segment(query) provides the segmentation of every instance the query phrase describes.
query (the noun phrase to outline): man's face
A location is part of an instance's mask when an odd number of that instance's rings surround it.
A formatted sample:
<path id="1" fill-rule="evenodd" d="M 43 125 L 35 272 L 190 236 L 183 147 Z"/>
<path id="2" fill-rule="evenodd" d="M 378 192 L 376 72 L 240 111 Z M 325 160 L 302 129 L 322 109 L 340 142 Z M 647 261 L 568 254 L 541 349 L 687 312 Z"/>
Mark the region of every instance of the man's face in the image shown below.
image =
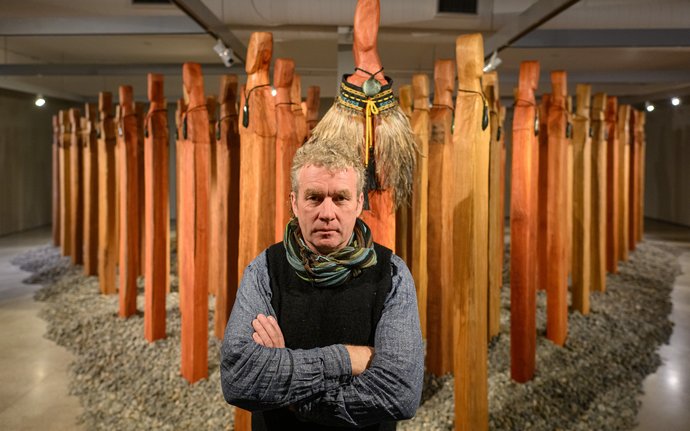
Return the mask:
<path id="1" fill-rule="evenodd" d="M 363 201 L 363 193 L 357 191 L 357 172 L 352 168 L 332 172 L 325 168 L 312 165 L 306 165 L 300 169 L 298 174 L 299 188 L 297 194 L 291 193 L 292 210 L 298 220 L 303 237 L 308 247 L 318 253 L 324 255 L 340 249 L 348 243 L 352 234 L 357 217 L 361 214 Z"/>

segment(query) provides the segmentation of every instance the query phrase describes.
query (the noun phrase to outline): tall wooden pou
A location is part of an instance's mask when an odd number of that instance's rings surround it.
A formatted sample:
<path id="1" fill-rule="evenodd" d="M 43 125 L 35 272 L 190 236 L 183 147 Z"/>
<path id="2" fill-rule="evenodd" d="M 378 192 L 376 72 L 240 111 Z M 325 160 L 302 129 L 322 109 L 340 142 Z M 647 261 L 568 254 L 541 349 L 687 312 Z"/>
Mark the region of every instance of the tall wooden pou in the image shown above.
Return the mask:
<path id="1" fill-rule="evenodd" d="M 159 74 L 148 74 L 148 96 L 150 103 L 144 124 L 145 129 L 144 168 L 145 198 L 145 289 L 144 334 L 146 339 L 151 342 L 165 337 L 166 327 L 166 292 L 168 288 L 170 275 L 170 255 L 169 251 L 170 235 L 169 217 L 169 138 L 167 112 L 167 104 L 164 97 L 164 83 L 163 76 Z"/>
<path id="2" fill-rule="evenodd" d="M 138 192 L 138 196 L 140 216 L 140 220 L 146 220 L 145 208 L 145 182 L 144 165 L 145 131 L 145 121 L 146 111 L 144 102 L 135 102 L 135 107 L 137 130 L 137 140 Z M 139 227 L 139 265 L 138 276 L 145 276 L 145 262 L 144 255 L 146 247 L 145 245 L 146 233 L 142 222 Z"/>
<path id="3" fill-rule="evenodd" d="M 639 242 L 643 240 L 644 226 L 644 196 L 645 174 L 645 154 L 646 150 L 645 135 L 645 129 L 646 115 L 644 111 L 638 113 L 638 119 L 636 126 L 639 159 L 639 178 L 638 201 L 638 219 L 636 236 L 636 240 Z"/>
<path id="4" fill-rule="evenodd" d="M 619 187 L 619 171 L 620 167 L 619 158 L 619 145 L 617 129 L 618 105 L 616 97 L 608 97 L 606 104 L 605 120 L 607 148 L 607 155 L 606 222 L 606 265 L 607 271 L 614 274 L 618 272 L 619 248 L 619 200 L 620 196 Z"/>
<path id="5" fill-rule="evenodd" d="M 61 247 L 60 236 L 60 178 L 60 134 L 59 115 L 53 115 L 52 118 L 53 136 L 52 147 L 52 175 L 51 179 L 52 195 L 52 237 L 53 245 L 57 247 Z"/>
<path id="6" fill-rule="evenodd" d="M 69 110 L 60 110 L 58 114 L 59 132 L 59 172 L 60 202 L 60 243 L 63 256 L 71 256 L 72 252 L 71 239 L 71 171 L 70 165 L 71 161 L 70 150 L 70 133 Z"/>
<path id="7" fill-rule="evenodd" d="M 299 144 L 301 145 L 307 140 L 310 135 L 310 132 L 306 116 L 303 111 L 301 105 L 302 100 L 301 97 L 301 76 L 296 73 L 293 76 L 293 80 L 291 88 L 290 99 L 295 122 L 295 131 Z"/>
<path id="8" fill-rule="evenodd" d="M 84 220 L 83 213 L 84 187 L 83 178 L 83 154 L 80 119 L 81 115 L 79 110 L 75 108 L 69 109 L 70 131 L 69 141 L 70 151 L 70 198 L 70 220 L 71 224 L 70 229 L 70 243 L 72 262 L 75 265 L 83 263 L 83 226 Z"/>
<path id="9" fill-rule="evenodd" d="M 113 115 L 112 96 L 110 92 L 100 92 L 99 97 L 99 119 L 97 139 L 98 143 L 98 198 L 99 202 L 98 223 L 98 233 L 99 237 L 98 246 L 98 271 L 100 290 L 103 294 L 114 294 L 118 291 L 115 284 L 116 276 L 116 266 L 118 249 L 118 227 L 116 223 L 116 201 L 118 197 L 115 192 L 115 182 L 117 173 L 115 169 L 116 133 L 116 126 Z"/>
<path id="10" fill-rule="evenodd" d="M 542 95 L 540 103 L 537 109 L 538 117 L 535 123 L 538 145 L 537 216 L 537 246 L 536 253 L 537 257 L 536 284 L 537 290 L 542 291 L 547 290 L 548 282 L 548 270 L 550 262 L 549 258 L 547 241 L 548 231 L 548 180 L 549 170 L 548 113 L 550 105 L 551 95 L 547 93 Z"/>
<path id="11" fill-rule="evenodd" d="M 568 95 L 566 97 L 566 160 L 566 181 L 565 215 L 567 220 L 566 237 L 566 253 L 567 269 L 566 273 L 568 277 L 572 273 L 573 263 L 573 199 L 574 157 L 573 134 L 573 101 L 572 96 Z"/>
<path id="12" fill-rule="evenodd" d="M 273 48 L 273 38 L 271 33 L 257 31 L 250 36 L 246 65 L 247 79 L 246 87 L 241 96 L 240 108 L 240 197 L 238 277 L 241 277 L 245 268 L 259 253 L 273 243 L 275 238 L 275 162 L 276 118 L 274 98 L 271 94 L 269 69 Z M 248 431 L 251 426 L 251 413 L 238 408 L 235 417 L 235 429 Z"/>
<path id="13" fill-rule="evenodd" d="M 592 225 L 592 158 L 590 117 L 591 86 L 586 84 L 577 84 L 576 89 L 576 110 L 572 122 L 573 126 L 572 137 L 574 154 L 573 161 L 573 213 L 572 252 L 572 303 L 573 309 L 583 314 L 589 314 L 592 268 L 592 243 L 591 239 Z"/>
<path id="14" fill-rule="evenodd" d="M 451 59 L 438 59 L 434 66 L 434 97 L 430 115 L 431 136 L 429 144 L 429 190 L 433 192 L 433 198 L 428 200 L 428 213 L 433 216 L 428 221 L 428 242 L 434 246 L 427 248 L 428 287 L 427 298 L 427 367 L 430 372 L 438 376 L 451 372 L 453 368 L 453 301 L 454 297 L 453 280 L 454 255 L 453 248 L 453 213 L 454 185 L 452 180 L 454 175 L 453 158 L 453 97 L 455 90 L 456 72 L 455 61 Z"/>
<path id="15" fill-rule="evenodd" d="M 634 251 L 636 247 L 638 226 L 639 218 L 638 214 L 639 206 L 639 148 L 637 126 L 641 112 L 631 108 L 629 130 L 630 163 L 629 168 L 629 204 L 628 247 L 629 251 Z"/>
<path id="16" fill-rule="evenodd" d="M 204 83 L 200 65 L 196 63 L 184 63 L 183 68 L 183 81 L 184 91 L 188 97 L 189 104 L 182 120 L 183 125 L 179 143 L 179 202 L 180 215 L 178 228 L 181 325 L 181 374 L 188 382 L 193 383 L 208 376 L 208 276 L 210 169 L 209 119 L 207 109 L 207 103 L 204 93 Z"/>
<path id="17" fill-rule="evenodd" d="M 186 129 L 183 121 L 187 108 L 187 102 L 184 97 L 177 100 L 175 115 L 175 122 L 176 126 L 175 131 L 175 178 L 176 182 L 175 187 L 175 201 L 176 205 L 175 210 L 176 226 L 175 230 L 176 248 L 178 261 L 179 263 L 179 227 L 181 223 L 180 198 L 180 185 L 179 187 L 180 171 L 179 164 L 180 160 L 179 155 L 180 147 L 184 132 Z M 183 89 L 183 95 L 185 96 Z"/>
<path id="18" fill-rule="evenodd" d="M 308 133 L 310 136 L 312 131 L 318 123 L 319 119 L 320 97 L 320 86 L 311 86 L 308 87 L 306 103 L 307 109 L 306 119 L 308 127 Z"/>
<path id="19" fill-rule="evenodd" d="M 275 206 L 276 210 L 275 219 L 275 242 L 282 241 L 287 224 L 291 218 L 290 205 L 291 179 L 290 171 L 294 155 L 300 145 L 296 134 L 295 117 L 292 110 L 291 91 L 295 65 L 292 59 L 280 58 L 275 61 L 274 70 L 274 87 L 276 91 L 275 101 L 276 119 L 276 139 L 275 143 L 276 161 L 275 167 L 276 171 L 276 178 L 275 189 L 276 199 Z"/>
<path id="20" fill-rule="evenodd" d="M 605 127 L 604 116 L 606 104 L 606 93 L 596 93 L 592 99 L 591 118 L 591 129 L 592 133 L 591 140 L 591 168 L 592 172 L 591 181 L 591 262 L 591 291 L 603 292 L 606 288 L 606 192 L 607 146 L 605 138 Z"/>
<path id="21" fill-rule="evenodd" d="M 139 160 L 137 121 L 131 86 L 119 86 L 120 109 L 121 115 L 118 127 L 119 171 L 119 210 L 120 236 L 119 245 L 120 249 L 119 268 L 119 316 L 125 318 L 136 314 L 137 280 L 140 270 L 140 232 L 141 212 L 139 206 Z"/>
<path id="22" fill-rule="evenodd" d="M 410 268 L 412 264 L 412 244 L 411 219 L 412 207 L 406 205 L 396 209 L 396 234 L 395 232 L 396 244 L 395 252 Z M 412 85 L 408 84 L 399 87 L 398 92 L 398 100 L 400 108 L 410 122 L 412 120 L 413 102 Z"/>
<path id="23" fill-rule="evenodd" d="M 510 268 L 511 322 L 511 376 L 516 382 L 524 383 L 534 376 L 536 353 L 536 262 L 537 254 L 535 238 L 538 220 L 537 215 L 538 170 L 539 164 L 538 142 L 536 138 L 537 110 L 534 93 L 538 86 L 539 72 L 539 63 L 535 61 L 523 61 L 520 67 L 519 84 L 516 96 L 513 121 L 510 224 L 511 240 Z"/>
<path id="24" fill-rule="evenodd" d="M 414 108 L 412 113 L 411 124 L 420 156 L 414 173 L 411 214 L 411 270 L 416 289 L 420 323 L 423 338 L 427 339 L 427 303 L 428 271 L 427 262 L 428 218 L 429 170 L 429 145 L 431 130 L 430 126 L 429 97 L 429 77 L 425 74 L 415 74 L 412 78 L 412 83 L 414 102 Z"/>
<path id="25" fill-rule="evenodd" d="M 488 106 L 482 92 L 483 40 L 480 34 L 460 35 L 456 40 L 456 58 L 458 74 L 458 89 L 455 114 L 455 130 L 453 135 L 454 157 L 454 171 L 453 182 L 455 186 L 453 224 L 454 275 L 453 280 L 456 291 L 454 305 L 454 343 L 456 348 L 454 362 L 455 388 L 455 430 L 488 430 L 487 348 L 488 224 L 488 183 L 490 130 Z"/>
<path id="26" fill-rule="evenodd" d="M 562 71 L 553 71 L 551 75 L 552 88 L 548 116 L 547 208 L 547 228 L 546 237 L 548 257 L 547 276 L 547 337 L 556 344 L 563 346 L 567 335 L 568 312 L 567 293 L 568 264 L 567 257 L 567 226 L 564 222 L 567 218 L 566 210 L 567 188 L 567 158 L 568 146 L 566 133 L 568 118 L 568 114 L 566 106 L 566 94 L 567 90 L 566 73 Z"/>
<path id="27" fill-rule="evenodd" d="M 220 115 L 217 126 L 219 132 L 217 141 L 216 158 L 216 174 L 219 218 L 216 232 L 220 238 L 218 256 L 221 263 L 218 268 L 219 273 L 216 278 L 220 283 L 217 289 L 214 319 L 214 333 L 217 339 L 222 339 L 236 295 L 238 284 L 238 248 L 239 226 L 239 187 L 240 145 L 238 115 L 236 107 L 238 79 L 236 75 L 223 75 L 221 79 L 219 98 L 220 108 Z"/>
<path id="28" fill-rule="evenodd" d="M 99 246 L 98 219 L 99 208 L 98 195 L 98 148 L 96 126 L 98 119 L 98 107 L 94 104 L 86 103 L 85 108 L 85 116 L 82 120 L 83 175 L 84 183 L 84 220 L 83 229 L 84 251 L 84 275 L 98 275 L 98 250 Z"/>
<path id="29" fill-rule="evenodd" d="M 219 223 L 220 211 L 218 207 L 219 199 L 217 187 L 217 183 L 216 160 L 217 156 L 216 133 L 218 103 L 217 98 L 213 95 L 206 96 L 206 104 L 209 122 L 210 177 L 209 214 L 209 241 L 208 258 L 209 262 L 208 277 L 208 291 L 210 295 L 216 295 L 220 281 L 217 277 L 219 273 L 220 258 L 218 254 L 220 246 L 220 238 L 217 231 Z"/>
<path id="30" fill-rule="evenodd" d="M 620 105 L 618 111 L 618 116 L 617 127 L 619 159 L 618 180 L 618 188 L 619 198 L 617 203 L 619 212 L 618 217 L 618 234 L 619 238 L 618 249 L 618 260 L 627 261 L 629 249 L 629 213 L 630 159 L 630 136 L 629 129 L 631 110 L 630 105 Z"/>

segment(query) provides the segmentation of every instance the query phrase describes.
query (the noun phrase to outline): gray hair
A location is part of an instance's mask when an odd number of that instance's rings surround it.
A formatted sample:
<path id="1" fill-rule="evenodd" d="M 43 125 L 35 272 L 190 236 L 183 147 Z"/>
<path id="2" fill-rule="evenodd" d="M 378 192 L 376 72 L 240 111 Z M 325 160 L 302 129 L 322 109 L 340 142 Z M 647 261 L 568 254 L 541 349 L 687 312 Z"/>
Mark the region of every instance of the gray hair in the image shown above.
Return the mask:
<path id="1" fill-rule="evenodd" d="M 301 168 L 308 165 L 312 165 L 325 168 L 331 171 L 345 170 L 349 168 L 353 168 L 357 175 L 357 192 L 363 192 L 365 177 L 365 169 L 357 149 L 354 144 L 343 139 L 324 140 L 316 139 L 313 137 L 297 150 L 292 162 L 291 175 L 291 183 L 292 191 L 297 194 L 299 186 L 298 175 Z"/>

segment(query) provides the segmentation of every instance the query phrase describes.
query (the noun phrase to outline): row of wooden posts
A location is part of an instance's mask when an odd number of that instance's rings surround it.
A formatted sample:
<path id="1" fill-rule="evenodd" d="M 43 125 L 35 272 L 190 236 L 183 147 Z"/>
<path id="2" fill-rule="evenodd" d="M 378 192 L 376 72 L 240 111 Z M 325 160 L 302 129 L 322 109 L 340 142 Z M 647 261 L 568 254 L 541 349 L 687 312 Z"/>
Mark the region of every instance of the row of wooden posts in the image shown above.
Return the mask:
<path id="1" fill-rule="evenodd" d="M 484 55 L 481 34 L 459 36 L 456 42 L 456 58 L 435 61 L 432 104 L 429 100 L 431 82 L 427 74 L 414 74 L 411 85 L 399 88 L 399 104 L 410 120 L 420 150 L 411 205 L 394 214 L 395 235 L 374 230 L 374 239 L 394 249 L 407 262 L 415 279 L 423 335 L 427 342 L 426 368 L 434 374 L 455 373 L 456 429 L 488 429 L 487 343 L 499 333 L 504 245 L 505 107 L 500 104 L 497 72 L 482 73 Z M 572 280 L 572 309 L 588 314 L 590 291 L 605 291 L 605 272 L 613 272 L 641 238 L 644 164 L 644 114 L 599 93 L 592 98 L 590 85 L 577 85 L 574 111 L 569 105 L 565 71 L 552 71 L 552 89 L 536 104 L 540 64 L 532 61 L 522 62 L 513 116 L 510 226 L 511 234 L 511 377 L 521 383 L 532 378 L 536 365 L 536 291 L 547 291 L 547 338 L 562 346 L 567 338 L 568 274 Z M 309 87 L 306 109 L 302 109 L 300 82 L 292 59 L 275 59 L 272 94 L 269 73 L 272 51 L 272 34 L 262 32 L 251 35 L 246 66 L 247 82 L 238 92 L 237 76 L 223 76 L 218 100 L 206 97 L 200 65 L 188 62 L 183 67 L 184 99 L 177 101 L 176 120 L 177 237 L 182 334 L 181 374 L 191 382 L 207 377 L 208 293 L 215 294 L 215 336 L 222 337 L 243 268 L 268 245 L 281 240 L 289 216 L 290 166 L 292 157 L 318 121 L 319 87 Z M 165 296 L 169 290 L 170 256 L 167 107 L 163 94 L 163 76 L 150 73 L 148 81 L 149 110 L 133 102 L 131 86 L 120 86 L 118 105 L 113 109 L 110 93 L 100 93 L 98 108 L 87 104 L 84 119 L 75 108 L 54 117 L 54 243 L 89 275 L 98 275 L 102 294 L 119 294 L 119 315 L 126 318 L 136 312 L 137 275 L 145 276 L 144 336 L 150 341 L 165 337 Z M 237 408 L 236 430 L 250 430 L 249 414 Z"/>

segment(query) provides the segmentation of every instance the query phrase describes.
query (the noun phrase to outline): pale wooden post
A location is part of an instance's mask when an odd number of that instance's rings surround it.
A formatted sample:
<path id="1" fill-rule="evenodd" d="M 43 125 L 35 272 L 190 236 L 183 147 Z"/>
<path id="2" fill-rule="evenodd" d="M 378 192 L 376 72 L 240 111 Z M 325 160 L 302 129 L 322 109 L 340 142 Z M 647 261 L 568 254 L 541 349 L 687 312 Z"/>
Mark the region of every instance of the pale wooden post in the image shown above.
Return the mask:
<path id="1" fill-rule="evenodd" d="M 179 251 L 180 303 L 182 320 L 181 339 L 181 373 L 190 384 L 207 377 L 208 373 L 208 272 L 210 188 L 210 162 L 209 121 L 206 99 L 204 95 L 204 83 L 200 65 L 196 63 L 184 63 L 183 68 L 183 79 L 184 91 L 190 99 L 185 115 L 182 120 L 183 129 L 179 144 L 179 177 L 181 219 L 178 228 Z"/>
<path id="2" fill-rule="evenodd" d="M 148 77 L 148 98 L 150 103 L 145 122 L 144 175 L 145 191 L 145 290 L 144 333 L 147 341 L 151 342 L 166 337 L 166 293 L 169 285 L 170 273 L 169 244 L 170 240 L 169 227 L 169 138 L 166 101 L 164 97 L 164 75 L 150 73 Z"/>
<path id="3" fill-rule="evenodd" d="M 427 248 L 429 164 L 429 143 L 431 131 L 429 113 L 429 77 L 425 74 L 415 74 L 412 78 L 414 105 L 411 122 L 412 129 L 415 136 L 419 154 L 413 181 L 411 228 L 412 249 L 410 269 L 415 283 L 420 321 L 423 338 L 427 339 L 427 289 L 428 283 Z"/>
<path id="4" fill-rule="evenodd" d="M 576 89 L 576 111 L 573 120 L 573 133 L 572 138 L 574 154 L 573 181 L 573 221 L 572 242 L 572 308 L 583 314 L 588 314 L 590 307 L 590 296 L 592 277 L 591 267 L 592 247 L 591 235 L 592 229 L 592 154 L 590 131 L 590 114 L 591 86 L 586 84 L 577 84 Z"/>
<path id="5" fill-rule="evenodd" d="M 116 201 L 118 197 L 115 192 L 116 172 L 115 168 L 116 136 L 116 125 L 113 114 L 112 95 L 108 92 L 100 92 L 99 97 L 99 110 L 100 114 L 98 140 L 98 196 L 99 204 L 98 231 L 99 235 L 98 252 L 98 271 L 100 290 L 103 294 L 114 294 L 118 291 L 115 284 L 117 255 L 119 251 L 118 244 L 118 227 L 116 223 Z"/>
<path id="6" fill-rule="evenodd" d="M 301 144 L 298 140 L 295 125 L 295 116 L 292 110 L 290 95 L 295 67 L 293 59 L 280 58 L 275 61 L 274 70 L 274 87 L 276 91 L 275 101 L 276 119 L 276 139 L 275 143 L 276 161 L 276 179 L 275 188 L 276 200 L 275 205 L 276 211 L 274 233 L 275 231 L 274 242 L 282 242 L 287 223 L 291 220 L 290 202 L 291 182 L 290 172 L 293 158 L 295 153 Z"/>
<path id="7" fill-rule="evenodd" d="M 98 115 L 97 105 L 86 103 L 85 108 L 85 118 L 82 118 L 83 125 L 82 130 L 83 166 L 84 190 L 84 222 L 83 226 L 84 252 L 84 274 L 89 276 L 98 274 L 98 250 L 99 246 L 98 221 L 99 206 L 98 197 L 98 148 L 96 129 L 96 123 Z"/>
<path id="8" fill-rule="evenodd" d="M 456 40 L 456 58 L 458 74 L 458 89 L 455 114 L 454 151 L 454 181 L 455 190 L 453 222 L 453 232 L 455 304 L 454 333 L 455 347 L 454 371 L 455 379 L 455 429 L 479 431 L 488 429 L 487 349 L 488 226 L 488 178 L 490 130 L 488 126 L 488 107 L 482 94 L 481 81 L 484 55 L 482 34 L 460 35 Z"/>
<path id="9" fill-rule="evenodd" d="M 396 227 L 395 238 L 396 242 L 395 249 L 396 254 L 410 267 L 412 266 L 412 250 L 413 246 L 412 242 L 411 219 L 412 207 L 409 205 L 405 205 L 396 209 Z M 411 84 L 400 86 L 398 99 L 400 108 L 410 122 L 412 119 L 413 93 Z"/>
<path id="10" fill-rule="evenodd" d="M 639 179 L 638 216 L 639 218 L 638 223 L 637 240 L 638 242 L 642 241 L 644 232 L 644 203 L 645 169 L 646 144 L 645 139 L 645 127 L 646 115 L 644 111 L 640 111 L 638 115 L 637 127 L 639 151 Z"/>
<path id="11" fill-rule="evenodd" d="M 453 159 L 454 155 L 452 130 L 453 126 L 453 94 L 455 90 L 456 72 L 455 61 L 451 59 L 441 59 L 435 61 L 434 72 L 434 98 L 432 108 L 430 112 L 431 136 L 429 144 L 429 190 L 433 192 L 433 198 L 428 200 L 428 213 L 433 216 L 428 221 L 428 242 L 434 246 L 428 248 L 427 341 L 427 367 L 430 372 L 439 376 L 452 371 L 454 346 L 453 339 L 453 302 L 454 298 L 453 269 L 455 262 L 453 248 L 454 170 Z"/>
<path id="12" fill-rule="evenodd" d="M 61 204 L 60 199 L 60 135 L 59 115 L 53 115 L 52 118 L 53 133 L 52 152 L 52 178 L 51 182 L 52 192 L 52 235 L 53 245 L 57 247 L 61 247 L 60 234 L 60 208 Z"/>
<path id="13" fill-rule="evenodd" d="M 301 96 L 301 76 L 296 73 L 293 76 L 290 101 L 292 105 L 292 109 L 295 121 L 295 132 L 300 145 L 304 143 L 310 135 L 310 130 L 308 125 L 306 116 L 303 111 L 301 105 L 302 101 Z"/>
<path id="14" fill-rule="evenodd" d="M 629 188 L 630 184 L 629 180 L 630 176 L 630 135 L 629 131 L 630 115 L 631 108 L 630 105 L 619 105 L 617 128 L 619 157 L 618 184 L 619 190 L 618 208 L 619 212 L 618 217 L 619 240 L 618 249 L 619 254 L 618 259 L 624 261 L 628 261 L 629 227 Z"/>
<path id="15" fill-rule="evenodd" d="M 574 163 L 573 130 L 573 125 L 572 118 L 574 113 L 573 109 L 572 96 L 568 95 L 566 99 L 567 120 L 566 129 L 566 140 L 567 144 L 566 167 L 567 177 L 566 181 L 567 187 L 566 202 L 566 220 L 567 218 L 566 245 L 567 275 L 571 275 L 573 266 L 573 195 Z"/>
<path id="16" fill-rule="evenodd" d="M 568 313 L 567 292 L 567 275 L 568 271 L 567 250 L 567 224 L 563 222 L 567 219 L 567 167 L 568 141 L 566 137 L 567 119 L 566 95 L 567 87 L 565 71 L 555 71 L 551 73 L 552 89 L 548 118 L 548 123 L 547 202 L 547 228 L 546 239 L 548 252 L 547 281 L 547 337 L 557 345 L 564 345 L 567 334 Z"/>
<path id="17" fill-rule="evenodd" d="M 607 158 L 607 146 L 605 138 L 605 131 L 604 114 L 606 103 L 606 93 L 598 93 L 593 96 L 591 113 L 592 149 L 591 159 L 592 167 L 591 202 L 592 206 L 591 235 L 592 252 L 591 259 L 591 287 L 593 291 L 602 292 L 606 290 L 606 180 Z"/>
<path id="18" fill-rule="evenodd" d="M 520 66 L 519 87 L 515 98 L 512 143 L 511 201 L 510 220 L 511 244 L 510 276 L 511 314 L 510 346 L 511 356 L 511 377 L 516 381 L 522 383 L 531 379 L 534 375 L 536 355 L 536 302 L 535 273 L 537 253 L 535 239 L 537 224 L 537 187 L 539 162 L 538 143 L 535 132 L 537 110 L 534 93 L 538 86 L 539 74 L 539 63 L 535 61 L 523 61 Z"/>
<path id="19" fill-rule="evenodd" d="M 137 287 L 137 278 L 140 269 L 141 245 L 140 234 L 141 212 L 139 206 L 139 160 L 137 121 L 131 86 L 119 86 L 120 110 L 121 115 L 118 129 L 119 171 L 119 219 L 120 227 L 119 290 L 119 316 L 124 318 L 134 315 L 136 311 Z"/>
<path id="20" fill-rule="evenodd" d="M 538 179 L 537 184 L 538 190 L 537 195 L 537 231 L 536 235 L 537 247 L 536 251 L 537 255 L 537 259 L 536 284 L 537 290 L 543 291 L 547 290 L 548 282 L 548 270 L 550 261 L 548 251 L 547 235 L 549 231 L 548 226 L 548 190 L 549 166 L 548 123 L 548 112 L 550 108 L 551 95 L 547 93 L 542 95 L 540 103 L 538 107 L 538 118 L 535 125 L 538 131 L 537 135 L 538 145 Z"/>
<path id="21" fill-rule="evenodd" d="M 223 339 L 225 329 L 236 295 L 238 284 L 238 248 L 239 226 L 239 180 L 240 146 L 238 116 L 236 107 L 238 79 L 236 75 L 223 75 L 221 79 L 221 84 L 219 96 L 220 108 L 220 116 L 217 126 L 221 132 L 217 141 L 216 164 L 218 203 L 220 215 L 217 233 L 221 240 L 219 246 L 219 258 L 221 263 L 218 278 L 221 282 L 217 290 L 214 320 L 214 333 L 217 339 Z"/>
<path id="22" fill-rule="evenodd" d="M 619 172 L 620 168 L 619 157 L 619 145 L 617 129 L 618 105 L 616 97 L 608 97 L 605 116 L 606 128 L 607 152 L 607 160 L 606 219 L 606 255 L 607 271 L 616 274 L 618 271 L 619 249 L 619 201 L 620 197 L 619 186 Z"/>
<path id="23" fill-rule="evenodd" d="M 63 256 L 71 256 L 72 252 L 71 233 L 72 226 L 71 217 L 71 177 L 70 132 L 69 111 L 65 110 L 60 110 L 58 116 L 60 130 L 59 143 L 60 148 L 59 153 L 59 168 L 60 194 L 61 198 L 60 203 L 60 242 Z"/>
<path id="24" fill-rule="evenodd" d="M 273 38 L 271 33 L 263 32 L 254 32 L 250 38 L 246 65 L 247 79 L 246 89 L 242 94 L 240 106 L 240 205 L 238 271 L 239 278 L 248 264 L 262 251 L 274 242 L 275 210 L 275 160 L 276 118 L 274 98 L 271 94 L 269 69 L 273 48 Z M 244 410 L 237 408 L 235 418 L 235 429 L 239 431 L 249 431 L 251 427 L 251 414 Z"/>
<path id="25" fill-rule="evenodd" d="M 637 224 L 639 220 L 638 214 L 639 172 L 639 162 L 638 164 L 639 152 L 637 125 L 640 111 L 631 108 L 629 128 L 629 149 L 630 153 L 629 176 L 629 204 L 628 247 L 629 251 L 635 251 L 637 240 L 637 233 L 638 229 Z"/>
<path id="26" fill-rule="evenodd" d="M 79 110 L 75 108 L 69 109 L 70 129 L 71 132 L 69 137 L 70 147 L 70 197 L 71 201 L 70 206 L 70 216 L 71 250 L 72 264 L 77 265 L 83 263 L 83 225 L 84 221 L 83 216 L 83 153 L 81 136 L 80 119 L 81 115 Z"/>
<path id="27" fill-rule="evenodd" d="M 320 96 L 320 86 L 311 86 L 308 87 L 306 103 L 307 109 L 306 119 L 308 127 L 308 134 L 310 137 L 312 131 L 317 124 L 319 120 Z"/>

